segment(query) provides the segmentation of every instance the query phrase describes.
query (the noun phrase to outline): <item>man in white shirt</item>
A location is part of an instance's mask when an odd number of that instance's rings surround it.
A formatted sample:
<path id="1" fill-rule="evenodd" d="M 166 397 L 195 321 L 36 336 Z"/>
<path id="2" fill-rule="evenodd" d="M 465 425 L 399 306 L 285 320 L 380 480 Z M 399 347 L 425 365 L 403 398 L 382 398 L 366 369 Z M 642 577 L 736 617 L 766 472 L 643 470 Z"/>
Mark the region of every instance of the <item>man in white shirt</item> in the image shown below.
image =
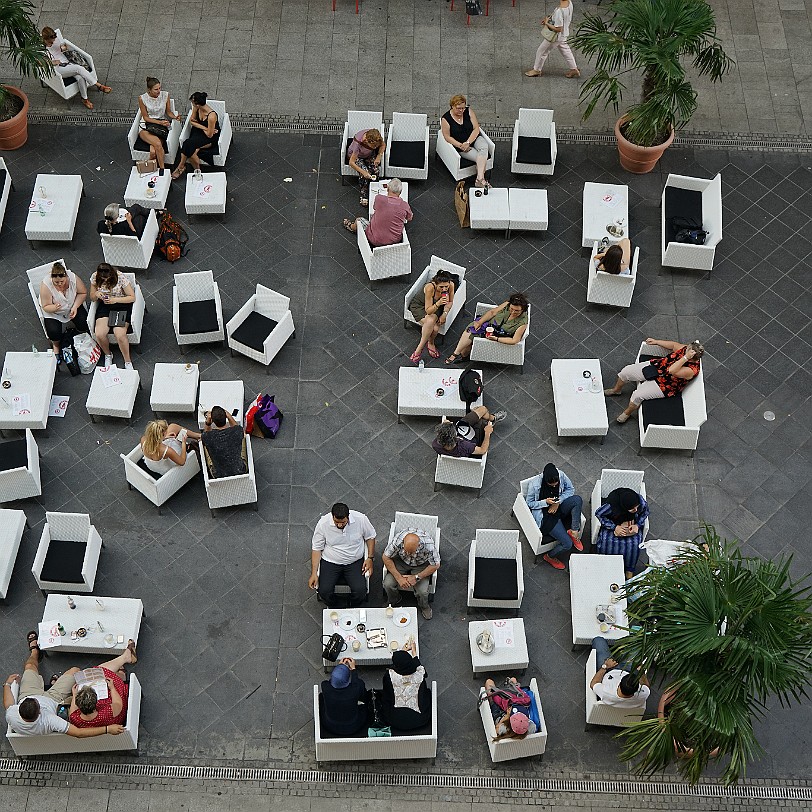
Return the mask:
<path id="1" fill-rule="evenodd" d="M 339 608 L 334 587 L 342 578 L 351 590 L 350 607 L 358 606 L 367 601 L 367 584 L 366 577 L 372 574 L 375 543 L 375 531 L 366 515 L 350 509 L 343 503 L 336 503 L 331 507 L 331 512 L 322 516 L 316 526 L 312 540 L 311 573 L 308 584 L 311 589 L 317 589 L 320 598 L 331 608 Z"/>
<path id="2" fill-rule="evenodd" d="M 601 664 L 591 681 L 590 686 L 601 701 L 608 705 L 621 708 L 645 708 L 647 699 L 650 694 L 650 683 L 645 674 L 638 674 L 626 664 L 620 664 L 610 656 L 610 651 L 607 641 L 601 637 L 595 637 L 592 642 L 592 647 L 596 652 L 596 662 Z"/>

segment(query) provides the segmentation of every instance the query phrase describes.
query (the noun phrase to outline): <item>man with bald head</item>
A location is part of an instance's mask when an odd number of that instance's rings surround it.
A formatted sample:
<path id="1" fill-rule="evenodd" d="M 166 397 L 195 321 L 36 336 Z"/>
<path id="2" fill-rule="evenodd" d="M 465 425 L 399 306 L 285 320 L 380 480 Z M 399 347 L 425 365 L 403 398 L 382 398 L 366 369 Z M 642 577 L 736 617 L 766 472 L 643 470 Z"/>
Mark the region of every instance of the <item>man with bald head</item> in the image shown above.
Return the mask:
<path id="1" fill-rule="evenodd" d="M 386 570 L 383 583 L 389 603 L 393 606 L 398 606 L 403 602 L 399 590 L 411 590 L 415 593 L 417 604 L 424 618 L 431 619 L 433 613 L 428 600 L 429 578 L 440 567 L 440 558 L 433 538 L 425 531 L 409 528 L 396 535 L 383 552 L 382 560 Z"/>

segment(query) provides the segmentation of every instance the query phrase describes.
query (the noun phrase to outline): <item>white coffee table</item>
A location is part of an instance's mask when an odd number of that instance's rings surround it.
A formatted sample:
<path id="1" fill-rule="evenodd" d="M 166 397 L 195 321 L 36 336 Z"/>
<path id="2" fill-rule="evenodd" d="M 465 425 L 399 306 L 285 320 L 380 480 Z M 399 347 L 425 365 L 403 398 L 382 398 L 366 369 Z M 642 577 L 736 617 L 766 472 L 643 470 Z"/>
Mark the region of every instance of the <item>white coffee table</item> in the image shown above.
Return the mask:
<path id="1" fill-rule="evenodd" d="M 162 177 L 158 171 L 141 176 L 136 168 L 132 167 L 124 195 L 125 206 L 139 204 L 145 208 L 156 209 L 165 208 L 171 182 L 171 173 L 167 168 Z M 148 185 L 149 181 L 155 184 L 154 189 L 150 189 Z M 148 191 L 154 191 L 153 195 L 149 197 Z"/>
<path id="2" fill-rule="evenodd" d="M 504 230 L 507 236 L 510 226 L 510 212 L 508 188 L 490 188 L 486 196 L 485 189 L 469 188 L 470 224 L 472 229 L 483 229 Z M 478 191 L 483 194 L 477 195 Z"/>
<path id="3" fill-rule="evenodd" d="M 24 530 L 27 524 L 26 516 L 23 510 L 0 509 L 0 599 L 5 601 Z"/>
<path id="4" fill-rule="evenodd" d="M 525 230 L 546 231 L 548 227 L 548 199 L 546 190 L 537 189 L 509 188 L 508 193 L 510 218 L 509 231 L 518 230 Z"/>
<path id="5" fill-rule="evenodd" d="M 57 624 L 61 622 L 66 631 L 58 646 L 52 647 L 57 651 L 108 655 L 111 659 L 125 651 L 129 638 L 137 644 L 144 608 L 141 599 L 119 598 L 72 594 L 77 609 L 69 609 L 66 595 L 53 593 L 47 596 L 42 622 Z M 84 637 L 72 639 L 71 632 L 84 627 L 89 633 Z M 110 646 L 106 641 L 108 635 L 113 635 L 113 642 Z M 118 643 L 118 636 L 123 637 L 123 643 Z M 43 648 L 49 648 L 40 641 Z"/>
<path id="6" fill-rule="evenodd" d="M 523 619 L 515 618 L 505 621 L 477 621 L 469 622 L 468 633 L 473 675 L 495 671 L 523 672 L 529 666 L 529 660 Z M 513 623 L 513 645 L 496 645 L 493 651 L 488 655 L 481 652 L 476 642 L 477 635 L 486 630 L 495 635 L 496 624 Z"/>
<path id="7" fill-rule="evenodd" d="M 374 205 L 375 197 L 379 194 L 386 194 L 385 184 L 388 184 L 388 180 L 384 179 L 385 180 L 371 182 L 368 189 L 369 209 L 369 218 L 374 212 Z M 403 201 L 408 203 L 408 182 L 402 180 L 402 190 L 400 197 Z"/>
<path id="8" fill-rule="evenodd" d="M 198 419 L 199 427 L 203 429 L 205 422 L 205 412 L 210 410 L 214 406 L 219 405 L 229 413 L 233 413 L 236 408 L 237 413 L 232 415 L 236 422 L 242 426 L 244 419 L 244 381 L 202 381 L 199 386 L 198 407 Z"/>
<path id="9" fill-rule="evenodd" d="M 159 412 L 194 412 L 197 404 L 197 394 L 199 379 L 199 368 L 197 364 L 155 363 L 153 381 L 150 396 L 150 406 L 157 418 Z"/>
<path id="10" fill-rule="evenodd" d="M 599 359 L 554 359 L 551 364 L 551 373 L 558 437 L 579 436 L 600 436 L 602 444 L 608 431 L 608 420 Z M 584 371 L 590 372 L 590 378 L 584 377 Z"/>
<path id="11" fill-rule="evenodd" d="M 0 429 L 47 429 L 48 415 L 56 370 L 56 359 L 52 351 L 35 353 L 28 352 L 7 352 L 1 374 L 0 380 L 10 382 L 10 388 L 0 388 Z M 18 395 L 22 399 L 17 405 L 13 399 Z M 25 406 L 25 395 L 28 395 L 28 407 Z M 15 415 L 15 409 L 21 413 Z"/>
<path id="12" fill-rule="evenodd" d="M 612 243 L 616 243 L 624 237 L 628 237 L 628 199 L 629 193 L 628 186 L 602 183 L 585 182 L 583 193 L 583 210 L 582 247 L 592 247 L 594 243 L 605 237 Z M 607 231 L 607 225 L 622 221 L 623 234 L 615 237 Z"/>
<path id="13" fill-rule="evenodd" d="M 96 416 L 109 416 L 122 418 L 127 420 L 131 419 L 137 392 L 140 387 L 140 376 L 137 370 L 118 369 L 114 364 L 115 372 L 121 380 L 120 384 L 108 387 L 104 383 L 102 370 L 107 368 L 98 367 L 94 370 L 93 377 L 86 403 L 87 410 L 93 423 Z"/>
<path id="14" fill-rule="evenodd" d="M 35 180 L 33 192 L 25 227 L 26 238 L 30 241 L 72 241 L 81 198 L 84 193 L 82 175 L 73 175 L 38 174 Z M 44 215 L 40 213 L 40 206 L 37 202 L 42 199 L 49 202 L 43 204 Z"/>
<path id="15" fill-rule="evenodd" d="M 324 671 L 334 666 L 344 657 L 352 657 L 359 666 L 377 666 L 390 664 L 393 652 L 392 647 L 371 649 L 367 647 L 365 633 L 358 632 L 356 627 L 360 620 L 360 608 L 349 609 L 323 610 L 323 635 L 331 635 L 337 632 L 343 636 L 348 645 L 335 662 L 323 660 Z M 386 617 L 386 608 L 365 608 L 366 618 L 364 624 L 367 629 L 385 628 L 388 643 L 396 642 L 398 650 L 403 646 L 409 636 L 413 635 L 419 655 L 417 612 L 416 607 L 401 607 L 394 608 L 392 618 Z M 410 621 L 405 625 L 399 625 L 398 618 L 402 615 L 407 616 Z M 351 627 L 346 629 L 342 622 L 345 618 L 353 621 Z M 352 643 L 356 640 L 362 643 L 358 651 L 353 650 Z M 335 620 L 331 617 L 335 612 L 337 616 Z"/>
<path id="16" fill-rule="evenodd" d="M 227 178 L 225 172 L 208 172 L 202 175 L 199 181 L 195 179 L 194 172 L 187 173 L 185 197 L 185 212 L 190 215 L 201 215 L 218 214 L 225 215 L 227 195 Z"/>
<path id="17" fill-rule="evenodd" d="M 621 588 L 625 582 L 624 562 L 622 555 L 576 554 L 571 556 L 569 564 L 572 626 L 572 646 L 589 645 L 595 637 L 600 636 L 608 640 L 616 640 L 627 636 L 629 632 L 622 628 L 628 625 L 626 613 L 626 598 L 618 599 L 616 603 L 610 604 L 614 596 L 609 585 L 616 584 Z M 602 631 L 596 616 L 596 606 L 614 605 L 616 614 L 615 624 L 608 624 L 607 631 Z"/>
<path id="18" fill-rule="evenodd" d="M 398 401 L 397 411 L 399 424 L 402 415 L 443 417 L 463 417 L 466 413 L 465 403 L 459 398 L 458 383 L 463 368 L 449 366 L 445 368 L 425 368 L 422 372 L 416 367 L 400 367 L 399 372 Z M 471 407 L 483 405 L 481 396 Z M 445 392 L 441 397 L 436 394 L 441 387 Z M 483 371 L 475 370 L 481 377 Z"/>

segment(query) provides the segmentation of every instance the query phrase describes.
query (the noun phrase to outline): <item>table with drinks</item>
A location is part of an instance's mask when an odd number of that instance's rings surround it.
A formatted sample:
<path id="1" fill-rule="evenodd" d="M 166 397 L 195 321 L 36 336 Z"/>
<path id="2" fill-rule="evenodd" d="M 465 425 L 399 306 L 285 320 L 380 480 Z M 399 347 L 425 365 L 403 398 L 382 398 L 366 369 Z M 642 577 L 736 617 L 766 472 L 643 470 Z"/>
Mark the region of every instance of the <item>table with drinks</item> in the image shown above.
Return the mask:
<path id="1" fill-rule="evenodd" d="M 601 372 L 600 359 L 554 359 L 551 363 L 551 376 L 558 438 L 574 436 L 600 436 L 602 444 L 608 432 L 608 419 Z"/>
<path id="2" fill-rule="evenodd" d="M 600 636 L 608 640 L 616 640 L 628 635 L 626 610 L 627 602 L 625 597 L 619 597 L 625 582 L 624 562 L 622 555 L 578 554 L 571 556 L 569 563 L 573 649 L 579 645 L 589 645 L 595 637 Z"/>
<path id="3" fill-rule="evenodd" d="M 25 227 L 26 238 L 30 241 L 72 241 L 80 203 L 83 193 L 83 181 L 81 175 L 38 174 L 35 179 L 34 188 Z"/>
<path id="4" fill-rule="evenodd" d="M 145 208 L 158 209 L 165 208 L 171 182 L 171 174 L 169 170 L 165 170 L 162 176 L 158 171 L 141 175 L 136 167 L 132 167 L 124 195 L 125 206 L 130 206 L 134 204 L 139 204 Z"/>
<path id="5" fill-rule="evenodd" d="M 344 657 L 352 657 L 359 666 L 390 665 L 393 652 L 398 650 L 413 639 L 418 653 L 418 628 L 416 607 L 396 607 L 329 609 L 323 610 L 323 628 L 322 649 L 330 636 L 336 633 L 342 637 L 346 646 L 339 654 L 335 662 L 323 659 L 324 671 L 334 666 Z"/>
<path id="6" fill-rule="evenodd" d="M 446 366 L 442 367 L 424 368 L 410 366 L 399 368 L 398 402 L 397 411 L 399 424 L 403 415 L 460 418 L 467 413 L 465 403 L 459 397 L 459 379 L 462 369 Z M 472 403 L 472 408 L 482 405 L 482 396 Z M 478 369 L 474 371 L 482 377 L 482 371 Z"/>

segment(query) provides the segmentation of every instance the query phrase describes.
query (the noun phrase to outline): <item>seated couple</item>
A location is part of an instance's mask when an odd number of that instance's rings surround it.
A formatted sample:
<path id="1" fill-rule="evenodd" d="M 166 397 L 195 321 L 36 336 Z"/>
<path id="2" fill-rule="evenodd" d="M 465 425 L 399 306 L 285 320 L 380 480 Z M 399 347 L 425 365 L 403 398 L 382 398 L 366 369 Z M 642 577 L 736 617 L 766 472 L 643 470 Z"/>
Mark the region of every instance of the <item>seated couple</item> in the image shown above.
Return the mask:
<path id="1" fill-rule="evenodd" d="M 436 437 L 431 446 L 436 454 L 454 457 L 482 457 L 487 453 L 495 423 L 502 421 L 507 417 L 507 411 L 501 410 L 491 413 L 484 405 L 473 409 L 457 422 L 445 421 L 437 426 L 435 430 Z"/>
<path id="2" fill-rule="evenodd" d="M 22 735 L 42 735 L 52 733 L 61 733 L 76 737 L 94 737 L 107 733 L 117 735 L 123 732 L 127 712 L 128 686 L 126 682 L 125 665 L 134 665 L 137 661 L 134 640 L 129 640 L 127 647 L 121 655 L 98 666 L 103 670 L 108 689 L 108 697 L 100 700 L 91 686 L 78 687 L 74 676 L 82 669 L 72 668 L 61 675 L 52 677 L 50 687 L 46 690 L 39 672 L 40 659 L 45 654 L 39 649 L 37 632 L 27 634 L 30 653 L 21 676 L 17 674 L 10 675 L 4 684 L 4 707 L 6 711 L 6 720 L 13 732 Z M 67 719 L 58 714 L 59 706 L 69 703 Z M 16 703 L 10 687 L 19 681 L 19 693 Z"/>
<path id="3" fill-rule="evenodd" d="M 360 217 L 353 220 L 344 218 L 343 225 L 349 232 L 356 233 L 359 227 L 364 229 L 367 240 L 371 248 L 393 245 L 402 242 L 405 224 L 413 219 L 413 214 L 409 204 L 401 199 L 402 183 L 399 178 L 393 178 L 387 181 L 386 195 L 378 194 L 375 199 L 374 210 L 370 219 Z"/>
<path id="4" fill-rule="evenodd" d="M 402 731 L 417 730 L 431 723 L 431 695 L 426 670 L 416 655 L 416 645 L 413 639 L 392 655 L 392 665 L 384 674 L 379 708 L 383 723 Z M 334 667 L 329 680 L 324 680 L 321 685 L 323 706 L 320 722 L 325 731 L 337 736 L 351 736 L 360 734 L 370 726 L 370 720 L 375 714 L 371 712 L 369 692 L 362 679 L 358 676 L 354 659 L 346 656 Z"/>
<path id="5" fill-rule="evenodd" d="M 508 677 L 502 688 L 497 687 L 493 679 L 488 679 L 485 683 L 485 694 L 480 702 L 487 698 L 493 718 L 496 735 L 493 739 L 494 742 L 509 739 L 516 739 L 520 740 L 539 731 L 536 724 L 530 717 L 530 707 L 531 701 L 529 691 L 521 688 L 519 681 L 514 677 Z"/>

